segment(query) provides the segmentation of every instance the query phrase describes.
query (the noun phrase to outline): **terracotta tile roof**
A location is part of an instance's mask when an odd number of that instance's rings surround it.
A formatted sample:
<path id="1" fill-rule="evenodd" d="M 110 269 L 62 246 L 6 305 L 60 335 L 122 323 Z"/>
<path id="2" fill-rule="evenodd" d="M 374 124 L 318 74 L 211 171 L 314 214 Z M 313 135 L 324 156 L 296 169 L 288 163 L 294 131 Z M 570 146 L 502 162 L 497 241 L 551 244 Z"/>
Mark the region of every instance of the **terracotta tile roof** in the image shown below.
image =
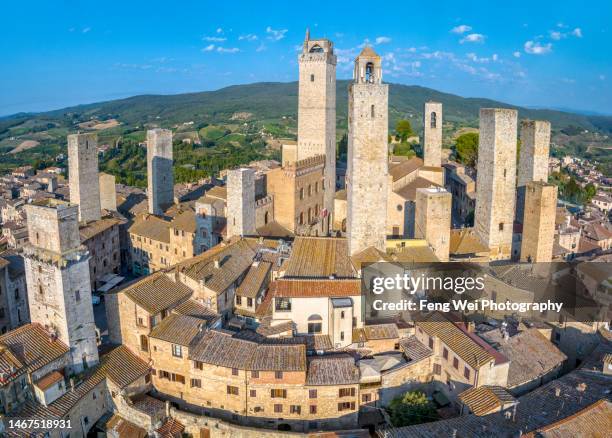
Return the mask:
<path id="1" fill-rule="evenodd" d="M 164 272 L 156 272 L 117 293 L 123 293 L 145 310 L 152 315 L 154 315 L 164 310 L 170 309 L 175 306 L 186 300 L 192 295 L 192 291 L 182 283 L 173 281 Z"/>
<path id="2" fill-rule="evenodd" d="M 268 262 L 262 261 L 257 263 L 257 265 L 252 265 L 249 269 L 245 277 L 240 285 L 236 290 L 236 294 L 245 297 L 256 298 L 259 293 L 262 289 L 269 278 L 269 273 L 273 264 Z"/>
<path id="3" fill-rule="evenodd" d="M 180 422 L 173 418 L 170 418 L 159 428 L 156 431 L 160 438 L 181 438 L 185 428 Z"/>
<path id="4" fill-rule="evenodd" d="M 256 229 L 258 235 L 265 237 L 272 237 L 289 238 L 294 236 L 293 232 L 276 221 L 272 220 L 266 224 Z"/>
<path id="5" fill-rule="evenodd" d="M 361 280 L 320 280 L 316 279 L 310 280 L 302 280 L 280 279 L 270 284 L 275 297 L 348 297 L 361 295 Z"/>
<path id="6" fill-rule="evenodd" d="M 447 319 L 437 311 L 424 317 L 423 320 L 416 321 L 416 326 L 420 328 L 429 335 L 437 337 L 445 344 L 456 354 L 474 369 L 478 369 L 487 364 L 495 359 L 490 353 L 458 326 Z"/>
<path id="7" fill-rule="evenodd" d="M 459 255 L 464 254 L 470 254 L 489 253 L 489 249 L 485 245 L 481 243 L 478 237 L 477 237 L 473 228 L 463 228 L 461 229 L 452 229 L 450 233 L 450 241 L 449 250 L 450 254 L 455 254 Z"/>
<path id="8" fill-rule="evenodd" d="M 256 330 L 257 333 L 263 336 L 272 336 L 286 333 L 287 332 L 293 332 L 295 328 L 295 323 L 292 321 L 287 321 L 279 323 L 272 325 L 270 318 L 266 318 L 262 320 Z"/>
<path id="9" fill-rule="evenodd" d="M 389 166 L 389 172 L 394 182 L 406 176 L 415 171 L 419 168 L 423 166 L 423 159 L 416 157 L 411 158 L 411 159 L 399 162 L 398 164 L 393 164 Z"/>
<path id="10" fill-rule="evenodd" d="M 412 363 L 417 362 L 428 357 L 432 356 L 433 351 L 423 344 L 413 335 L 406 338 L 402 338 L 399 342 L 401 350 L 403 351 L 408 361 Z"/>
<path id="11" fill-rule="evenodd" d="M 132 405 L 135 409 L 148 415 L 152 417 L 156 417 L 160 414 L 165 413 L 165 402 L 156 398 L 152 397 L 147 394 L 139 394 L 132 398 L 131 399 Z"/>
<path id="12" fill-rule="evenodd" d="M 129 350 L 126 346 L 121 345 L 113 348 L 108 353 L 101 355 L 100 363 L 97 372 L 110 379 L 113 383 L 121 388 L 124 388 L 139 378 L 144 376 L 149 373 L 150 369 L 148 364 Z"/>
<path id="13" fill-rule="evenodd" d="M 57 360 L 69 353 L 69 349 L 63 342 L 56 338 L 52 338 L 46 330 L 39 323 L 32 323 L 20 327 L 5 334 L 0 337 L 0 371 L 6 373 L 5 379 L 0 380 L 0 385 L 5 384 L 23 373 L 37 370 L 48 364 Z"/>
<path id="14" fill-rule="evenodd" d="M 122 417 L 116 414 L 114 414 L 106 424 L 106 430 L 115 432 L 115 438 L 147 438 L 147 431 L 144 429 L 126 420 Z"/>
<path id="15" fill-rule="evenodd" d="M 505 406 L 514 404 L 517 400 L 503 388 L 499 386 L 485 386 L 471 388 L 459 394 L 459 399 L 476 415 L 484 415 L 501 410 Z"/>
<path id="16" fill-rule="evenodd" d="M 512 388 L 539 378 L 557 367 L 561 366 L 567 358 L 554 344 L 544 337 L 537 328 L 530 328 L 504 340 L 499 330 L 493 330 L 479 335 L 491 344 L 506 357 L 510 360 L 508 375 L 507 387 Z"/>
<path id="17" fill-rule="evenodd" d="M 118 225 L 122 222 L 119 218 L 113 217 L 102 218 L 102 219 L 87 223 L 86 225 L 79 228 L 80 239 L 82 243 L 91 238 L 103 232 L 108 229 L 112 228 L 113 226 Z"/>
<path id="18" fill-rule="evenodd" d="M 524 438 L 555 438 L 578 437 L 603 437 L 607 430 L 608 432 L 612 431 L 612 404 L 609 400 L 603 399 L 591 405 L 568 417 L 554 423 L 522 436 Z"/>
<path id="19" fill-rule="evenodd" d="M 353 343 L 364 342 L 371 340 L 396 339 L 399 338 L 399 333 L 395 324 L 376 324 L 353 329 Z"/>
<path id="20" fill-rule="evenodd" d="M 244 239 L 240 239 L 227 245 L 218 245 L 214 247 L 202 254 L 184 262 L 177 264 L 174 269 L 179 271 L 191 279 L 199 282 L 204 281 L 205 287 L 218 293 L 222 293 L 234 283 L 251 266 L 255 253 L 248 243 Z M 215 260 L 219 261 L 219 267 L 215 267 Z"/>
<path id="21" fill-rule="evenodd" d="M 171 314 L 164 319 L 151 330 L 150 337 L 172 343 L 184 346 L 189 346 L 194 339 L 203 329 L 206 323 L 199 318 L 183 315 L 175 314 Z"/>
<path id="22" fill-rule="evenodd" d="M 440 187 L 441 186 L 422 177 L 418 177 L 412 181 L 405 186 L 393 191 L 400 196 L 406 200 L 415 201 L 416 197 L 417 189 L 421 188 Z"/>
<path id="23" fill-rule="evenodd" d="M 250 341 L 235 338 L 231 332 L 216 330 L 209 330 L 197 343 L 190 348 L 189 353 L 189 359 L 223 367 L 245 369 L 249 362 L 257 347 L 257 343 Z"/>
<path id="24" fill-rule="evenodd" d="M 379 58 L 381 57 L 372 49 L 372 47 L 366 45 L 362 50 L 358 56 L 359 57 Z"/>
<path id="25" fill-rule="evenodd" d="M 170 222 L 164 220 L 152 215 L 146 214 L 139 217 L 135 220 L 133 225 L 128 229 L 129 233 L 146 238 L 148 238 L 158 242 L 169 243 L 170 241 L 170 227 L 169 229 Z"/>
<path id="26" fill-rule="evenodd" d="M 227 188 L 224 186 L 216 186 L 208 190 L 205 194 L 206 196 L 224 200 L 228 199 L 227 198 Z"/>
<path id="27" fill-rule="evenodd" d="M 386 261 L 390 261 L 392 258 L 385 253 L 373 247 L 368 247 L 363 250 L 351 256 L 351 261 L 355 268 L 355 269 L 360 270 L 362 269 L 363 265 L 376 263 Z"/>
<path id="28" fill-rule="evenodd" d="M 33 384 L 44 391 L 56 383 L 63 380 L 64 376 L 60 372 L 56 371 L 52 371 L 44 376 Z"/>
<path id="29" fill-rule="evenodd" d="M 306 384 L 314 386 L 331 385 L 344 385 L 355 384 L 359 382 L 359 369 L 355 364 L 355 359 L 351 356 L 347 354 L 331 354 L 320 356 L 312 356 L 308 358 L 308 371 Z"/>
<path id="30" fill-rule="evenodd" d="M 286 265 L 285 272 L 286 277 L 311 277 L 327 278 L 333 275 L 337 278 L 355 278 L 356 274 L 352 266 L 348 251 L 348 243 L 346 239 L 342 238 L 300 237 L 296 237 L 292 249 L 291 255 Z"/>
<path id="31" fill-rule="evenodd" d="M 435 262 L 439 262 L 439 260 L 431 249 L 424 241 L 422 245 L 408 246 L 396 249 L 389 255 L 392 261 L 403 263 L 416 263 Z"/>
<path id="32" fill-rule="evenodd" d="M 271 370 L 294 371 L 306 371 L 306 352 L 305 345 L 263 345 L 258 345 L 253 355 L 249 364 L 249 369 L 262 371 Z"/>
<path id="33" fill-rule="evenodd" d="M 335 199 L 339 200 L 343 200 L 346 201 L 347 199 L 347 190 L 345 189 L 341 189 L 343 190 L 336 191 L 335 198 Z"/>
<path id="34" fill-rule="evenodd" d="M 194 299 L 191 298 L 176 306 L 173 310 L 175 313 L 201 319 L 209 323 L 219 318 L 221 316 L 212 310 Z"/>

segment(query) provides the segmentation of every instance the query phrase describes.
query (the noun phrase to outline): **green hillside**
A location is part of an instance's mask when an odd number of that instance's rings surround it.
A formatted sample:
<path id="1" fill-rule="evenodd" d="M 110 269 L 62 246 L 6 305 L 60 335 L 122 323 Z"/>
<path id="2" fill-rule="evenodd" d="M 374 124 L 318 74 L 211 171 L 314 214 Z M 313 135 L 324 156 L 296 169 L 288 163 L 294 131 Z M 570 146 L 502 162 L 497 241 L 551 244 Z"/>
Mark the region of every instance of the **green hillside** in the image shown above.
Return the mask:
<path id="1" fill-rule="evenodd" d="M 261 156 L 270 156 L 262 150 L 270 137 L 295 137 L 298 93 L 297 82 L 285 83 L 260 83 L 232 86 L 214 91 L 173 95 L 144 95 L 123 99 L 76 106 L 43 113 L 14 115 L 0 119 L 0 171 L 37 160 L 45 162 L 65 150 L 66 135 L 72 131 L 94 129 L 99 133 L 100 142 L 119 146 L 128 139 L 134 142 L 143 141 L 146 128 L 157 126 L 171 128 L 178 134 L 192 138 L 201 137 L 209 149 L 208 153 L 214 155 L 216 145 L 233 146 L 235 154 L 240 155 L 240 148 L 255 141 L 262 141 Z M 428 100 L 440 101 L 444 104 L 445 145 L 451 145 L 454 134 L 460 127 L 478 127 L 478 112 L 481 107 L 505 107 L 519 109 L 519 118 L 548 119 L 553 125 L 553 141 L 558 153 L 590 154 L 595 158 L 606 161 L 610 145 L 606 136 L 612 133 L 612 117 L 583 115 L 559 111 L 522 108 L 487 99 L 466 98 L 418 86 L 390 84 L 389 110 L 390 128 L 394 127 L 397 119 L 409 119 L 416 133 L 420 133 L 423 103 Z M 338 132 L 339 138 L 346 128 L 348 87 L 350 81 L 342 80 L 337 83 L 337 100 Z M 23 147 L 23 141 L 38 142 L 35 146 Z M 13 149 L 22 144 L 18 153 Z"/>

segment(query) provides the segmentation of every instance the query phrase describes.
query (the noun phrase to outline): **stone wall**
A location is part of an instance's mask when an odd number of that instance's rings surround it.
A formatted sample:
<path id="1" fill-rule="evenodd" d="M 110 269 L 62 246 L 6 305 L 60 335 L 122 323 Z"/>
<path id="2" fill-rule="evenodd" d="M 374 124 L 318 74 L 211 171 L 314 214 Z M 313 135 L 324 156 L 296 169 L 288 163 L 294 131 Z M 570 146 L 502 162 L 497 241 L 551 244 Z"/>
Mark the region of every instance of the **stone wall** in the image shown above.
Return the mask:
<path id="1" fill-rule="evenodd" d="M 553 248 L 555 228 L 555 218 L 557 199 L 557 186 L 541 182 L 527 182 L 525 193 L 525 206 L 523 224 L 522 242 L 520 258 L 522 262 L 543 262 L 547 263 L 551 261 Z"/>
<path id="2" fill-rule="evenodd" d="M 227 180 L 227 237 L 252 235 L 256 234 L 255 219 L 255 170 L 248 168 L 241 168 L 228 171 Z"/>
<path id="3" fill-rule="evenodd" d="M 79 205 L 79 220 L 84 222 L 100 219 L 101 215 L 100 196 L 100 191 L 98 173 L 98 164 L 97 135 L 92 133 L 74 134 L 68 136 L 69 183 L 70 197 L 71 203 Z"/>
<path id="4" fill-rule="evenodd" d="M 426 240 L 436 256 L 439 260 L 445 262 L 449 260 L 451 217 L 451 213 L 452 195 L 444 189 L 432 188 L 422 188 L 417 189 L 416 198 L 415 223 L 415 238 Z"/>
<path id="5" fill-rule="evenodd" d="M 518 186 L 524 186 L 530 181 L 538 181 L 547 182 L 548 178 L 548 172 L 549 152 L 551 132 L 551 124 L 547 121 L 522 120 L 520 134 L 521 146 L 519 158 L 518 177 Z"/>
<path id="6" fill-rule="evenodd" d="M 101 208 L 110 211 L 117 211 L 116 190 L 115 181 L 115 177 L 116 176 L 104 173 L 100 173 L 99 176 L 100 196 L 100 200 Z"/>

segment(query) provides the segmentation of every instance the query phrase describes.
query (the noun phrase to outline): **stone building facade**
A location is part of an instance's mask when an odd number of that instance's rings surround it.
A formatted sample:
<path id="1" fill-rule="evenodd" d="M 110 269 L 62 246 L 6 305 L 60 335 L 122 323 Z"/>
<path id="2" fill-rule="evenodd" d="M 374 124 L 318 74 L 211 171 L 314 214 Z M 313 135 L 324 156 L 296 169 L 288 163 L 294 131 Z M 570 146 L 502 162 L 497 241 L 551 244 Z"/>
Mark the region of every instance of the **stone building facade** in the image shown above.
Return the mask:
<path id="1" fill-rule="evenodd" d="M 299 70 L 298 131 L 297 160 L 323 155 L 325 156 L 324 202 L 323 206 L 331 215 L 333 211 L 336 178 L 336 58 L 332 42 L 326 39 L 310 39 L 309 31 L 307 32 L 302 51 L 298 58 Z"/>
<path id="2" fill-rule="evenodd" d="M 227 182 L 227 237 L 254 235 L 256 232 L 255 207 L 255 171 L 250 168 L 241 168 L 228 171 Z"/>
<path id="3" fill-rule="evenodd" d="M 100 194 L 100 198 L 101 208 L 110 211 L 117 211 L 116 179 L 114 175 L 104 173 L 100 173 L 99 176 Z"/>
<path id="4" fill-rule="evenodd" d="M 82 245 L 86 247 L 90 255 L 89 261 L 91 290 L 93 290 L 102 285 L 100 279 L 108 274 L 119 274 L 121 265 L 120 250 L 120 242 L 119 227 L 123 221 L 117 217 L 107 216 L 99 220 L 87 224 L 79 228 L 79 232 Z"/>
<path id="5" fill-rule="evenodd" d="M 531 181 L 537 181 L 548 182 L 548 175 L 549 153 L 551 133 L 551 123 L 546 121 L 521 120 L 520 133 L 521 147 L 519 155 L 518 180 L 517 186 L 524 186 Z"/>
<path id="6" fill-rule="evenodd" d="M 85 133 L 87 134 L 73 134 L 68 136 L 69 183 L 70 195 L 70 199 L 73 204 L 78 205 L 79 221 L 86 222 L 100 219 L 101 215 L 99 179 L 98 174 L 97 134 Z"/>
<path id="7" fill-rule="evenodd" d="M 172 133 L 170 130 L 156 128 L 158 129 L 147 130 L 147 176 L 148 184 L 147 192 L 149 207 L 149 213 L 159 215 L 169 206 L 173 204 L 174 198 L 173 156 Z"/>
<path id="8" fill-rule="evenodd" d="M 416 197 L 415 224 L 415 238 L 426 240 L 436 256 L 440 261 L 445 262 L 449 260 L 450 237 L 451 221 L 451 211 L 452 195 L 444 189 L 440 188 L 422 188 L 417 190 Z"/>
<path id="9" fill-rule="evenodd" d="M 482 243 L 490 248 L 490 256 L 492 260 L 511 259 L 513 224 L 515 214 L 516 192 L 517 115 L 517 110 L 490 108 L 482 108 L 480 112 L 479 154 L 477 168 L 475 224 L 475 230 Z"/>
<path id="10" fill-rule="evenodd" d="M 529 181 L 525 187 L 525 206 L 521 249 L 520 258 L 522 262 L 544 262 L 548 263 L 552 260 L 552 256 L 555 233 L 555 221 L 557 198 L 557 186 L 539 181 Z"/>
<path id="11" fill-rule="evenodd" d="M 23 259 L 21 255 L 8 251 L 0 254 L 0 333 L 3 334 L 10 330 L 14 329 L 29 321 L 29 309 L 27 297 L 27 292 Z"/>
<path id="12" fill-rule="evenodd" d="M 423 150 L 424 166 L 439 167 L 441 166 L 442 139 L 442 129 L 443 125 L 442 112 L 442 104 L 437 102 L 426 102 L 424 108 L 424 119 L 423 124 L 424 128 L 423 143 Z"/>
<path id="13" fill-rule="evenodd" d="M 26 207 L 29 233 L 31 237 L 29 245 L 24 248 L 25 268 L 31 319 L 47 327 L 57 334 L 58 338 L 71 348 L 71 357 L 70 370 L 77 372 L 98 363 L 98 354 L 89 275 L 89 254 L 85 247 L 81 245 L 78 227 L 78 206 L 60 201 L 48 200 L 37 204 L 31 204 Z"/>
<path id="14" fill-rule="evenodd" d="M 382 83 L 382 73 L 381 58 L 370 47 L 366 47 L 355 60 L 354 81 L 349 85 L 348 156 L 347 197 L 348 208 L 347 223 L 347 233 L 350 254 L 355 254 L 371 246 L 381 250 L 385 249 L 388 175 L 388 85 Z"/>

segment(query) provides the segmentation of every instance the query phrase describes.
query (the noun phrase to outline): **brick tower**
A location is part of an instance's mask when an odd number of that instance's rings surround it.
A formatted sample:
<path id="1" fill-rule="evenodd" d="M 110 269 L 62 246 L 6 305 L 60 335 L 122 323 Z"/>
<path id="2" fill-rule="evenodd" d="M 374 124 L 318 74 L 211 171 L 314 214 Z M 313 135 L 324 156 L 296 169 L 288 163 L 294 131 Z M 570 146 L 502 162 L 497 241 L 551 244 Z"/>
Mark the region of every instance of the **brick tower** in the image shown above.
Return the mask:
<path id="1" fill-rule="evenodd" d="M 99 188 L 98 165 L 97 135 L 92 133 L 68 135 L 69 182 L 70 202 L 78 206 L 78 211 L 79 221 L 87 222 L 101 219 L 100 188 Z"/>
<path id="2" fill-rule="evenodd" d="M 302 52 L 298 57 L 299 69 L 298 130 L 297 160 L 300 160 L 318 155 L 326 155 L 326 161 L 324 175 L 325 192 L 323 206 L 328 215 L 326 220 L 329 226 L 334 204 L 336 171 L 336 57 L 333 50 L 333 43 L 326 39 L 311 39 L 307 30 Z"/>
<path id="3" fill-rule="evenodd" d="M 347 201 L 348 205 L 347 222 L 347 236 L 351 255 L 371 246 L 381 250 L 385 249 L 387 205 L 388 165 L 388 85 L 382 83 L 382 74 L 381 59 L 371 47 L 365 47 L 355 61 L 354 80 L 349 87 Z"/>

